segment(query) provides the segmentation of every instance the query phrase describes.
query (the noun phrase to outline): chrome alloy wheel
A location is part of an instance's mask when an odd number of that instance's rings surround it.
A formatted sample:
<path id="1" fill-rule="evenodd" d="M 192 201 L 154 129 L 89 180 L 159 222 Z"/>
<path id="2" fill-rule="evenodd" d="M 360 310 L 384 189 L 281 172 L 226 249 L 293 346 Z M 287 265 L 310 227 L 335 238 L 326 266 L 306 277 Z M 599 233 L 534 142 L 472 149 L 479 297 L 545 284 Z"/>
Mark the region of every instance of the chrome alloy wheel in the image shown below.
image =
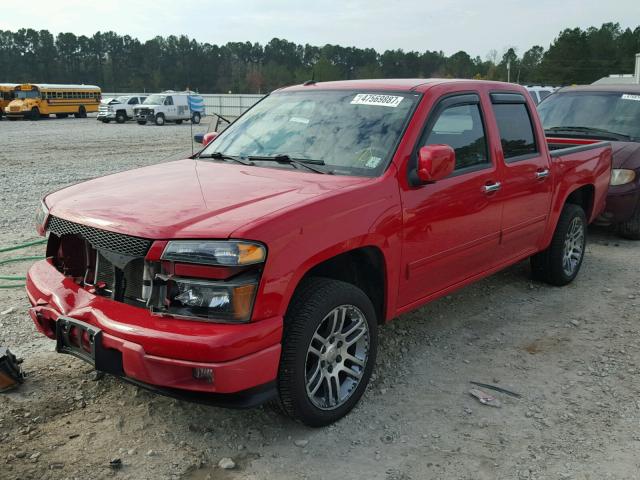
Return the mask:
<path id="1" fill-rule="evenodd" d="M 345 403 L 356 389 L 363 375 L 369 354 L 370 338 L 368 324 L 362 311 L 353 305 L 342 305 L 335 308 L 326 315 L 316 330 L 308 347 L 305 366 L 305 380 L 307 395 L 312 404 L 321 410 L 332 410 L 339 407 Z"/>
<path id="2" fill-rule="evenodd" d="M 570 224 L 565 237 L 563 252 L 563 270 L 566 275 L 570 277 L 574 274 L 583 256 L 585 243 L 585 227 L 581 218 L 575 217 Z"/>

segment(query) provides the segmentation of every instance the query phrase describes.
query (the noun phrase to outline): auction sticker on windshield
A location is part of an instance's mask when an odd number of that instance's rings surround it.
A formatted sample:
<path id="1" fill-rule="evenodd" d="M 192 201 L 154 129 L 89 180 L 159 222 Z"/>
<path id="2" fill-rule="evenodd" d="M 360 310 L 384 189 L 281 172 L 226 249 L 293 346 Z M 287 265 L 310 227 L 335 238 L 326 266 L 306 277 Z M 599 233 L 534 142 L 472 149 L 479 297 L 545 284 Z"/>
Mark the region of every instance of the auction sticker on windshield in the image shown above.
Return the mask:
<path id="1" fill-rule="evenodd" d="M 357 94 L 354 98 L 350 103 L 356 105 L 366 105 L 383 106 L 395 108 L 400 104 L 404 97 L 398 96 L 389 95 L 371 94 Z"/>
<path id="2" fill-rule="evenodd" d="M 625 100 L 627 100 L 640 101 L 640 95 L 628 94 L 623 94 L 621 98 Z"/>

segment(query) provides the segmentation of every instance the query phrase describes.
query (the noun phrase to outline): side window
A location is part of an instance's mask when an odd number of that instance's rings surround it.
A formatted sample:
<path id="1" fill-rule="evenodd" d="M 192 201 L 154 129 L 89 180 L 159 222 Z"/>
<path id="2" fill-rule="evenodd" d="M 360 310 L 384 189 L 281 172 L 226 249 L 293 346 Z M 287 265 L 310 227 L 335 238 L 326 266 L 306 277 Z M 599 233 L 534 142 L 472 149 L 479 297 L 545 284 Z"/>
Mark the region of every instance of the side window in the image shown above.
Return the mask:
<path id="1" fill-rule="evenodd" d="M 542 90 L 538 92 L 540 97 L 540 101 L 544 100 L 547 97 L 551 94 L 551 91 L 546 90 Z"/>
<path id="2" fill-rule="evenodd" d="M 173 98 L 170 96 L 165 99 L 164 105 L 173 105 Z"/>
<path id="3" fill-rule="evenodd" d="M 136 97 L 134 97 L 130 99 L 128 103 L 129 104 L 131 105 L 138 104 L 138 98 Z"/>
<path id="4" fill-rule="evenodd" d="M 454 105 L 441 112 L 426 139 L 422 145 L 443 144 L 450 145 L 456 153 L 456 170 L 471 167 L 488 164 L 487 145 L 485 132 L 478 104 L 469 105 Z"/>
<path id="5" fill-rule="evenodd" d="M 140 97 L 140 104 L 141 104 L 145 101 L 147 97 Z"/>
<path id="6" fill-rule="evenodd" d="M 493 107 L 500 135 L 505 160 L 514 159 L 521 156 L 534 154 L 538 152 L 531 120 L 526 104 L 522 103 L 504 103 L 500 104 L 494 104 Z"/>

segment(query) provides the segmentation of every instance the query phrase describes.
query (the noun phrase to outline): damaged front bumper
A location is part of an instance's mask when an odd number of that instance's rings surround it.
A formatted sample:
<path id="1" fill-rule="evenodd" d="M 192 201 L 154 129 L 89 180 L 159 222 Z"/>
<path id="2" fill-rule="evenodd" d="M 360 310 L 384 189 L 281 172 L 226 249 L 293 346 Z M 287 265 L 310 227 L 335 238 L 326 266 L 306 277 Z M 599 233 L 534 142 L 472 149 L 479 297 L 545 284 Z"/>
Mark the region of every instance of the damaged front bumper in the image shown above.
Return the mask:
<path id="1" fill-rule="evenodd" d="M 121 303 L 93 294 L 56 270 L 50 260 L 42 260 L 33 265 L 28 273 L 26 287 L 31 305 L 30 314 L 38 330 L 57 342 L 57 351 L 74 355 L 94 365 L 96 369 L 119 376 L 128 381 L 160 393 L 189 400 L 226 406 L 249 407 L 262 403 L 275 395 L 275 384 L 280 356 L 282 329 L 282 318 L 278 317 L 237 325 L 200 322 L 153 315 L 146 309 Z"/>

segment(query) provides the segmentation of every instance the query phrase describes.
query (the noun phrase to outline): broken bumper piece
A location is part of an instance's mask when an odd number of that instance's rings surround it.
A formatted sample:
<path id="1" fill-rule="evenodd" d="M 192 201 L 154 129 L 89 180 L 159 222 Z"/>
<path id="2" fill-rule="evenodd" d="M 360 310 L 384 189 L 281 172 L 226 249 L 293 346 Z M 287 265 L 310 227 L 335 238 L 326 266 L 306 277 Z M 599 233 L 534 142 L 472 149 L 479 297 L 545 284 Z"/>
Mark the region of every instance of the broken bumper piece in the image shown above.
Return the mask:
<path id="1" fill-rule="evenodd" d="M 0 347 L 0 393 L 14 388 L 24 382 L 24 374 L 20 367 L 21 360 L 17 359 L 9 350 L 8 348 Z"/>

